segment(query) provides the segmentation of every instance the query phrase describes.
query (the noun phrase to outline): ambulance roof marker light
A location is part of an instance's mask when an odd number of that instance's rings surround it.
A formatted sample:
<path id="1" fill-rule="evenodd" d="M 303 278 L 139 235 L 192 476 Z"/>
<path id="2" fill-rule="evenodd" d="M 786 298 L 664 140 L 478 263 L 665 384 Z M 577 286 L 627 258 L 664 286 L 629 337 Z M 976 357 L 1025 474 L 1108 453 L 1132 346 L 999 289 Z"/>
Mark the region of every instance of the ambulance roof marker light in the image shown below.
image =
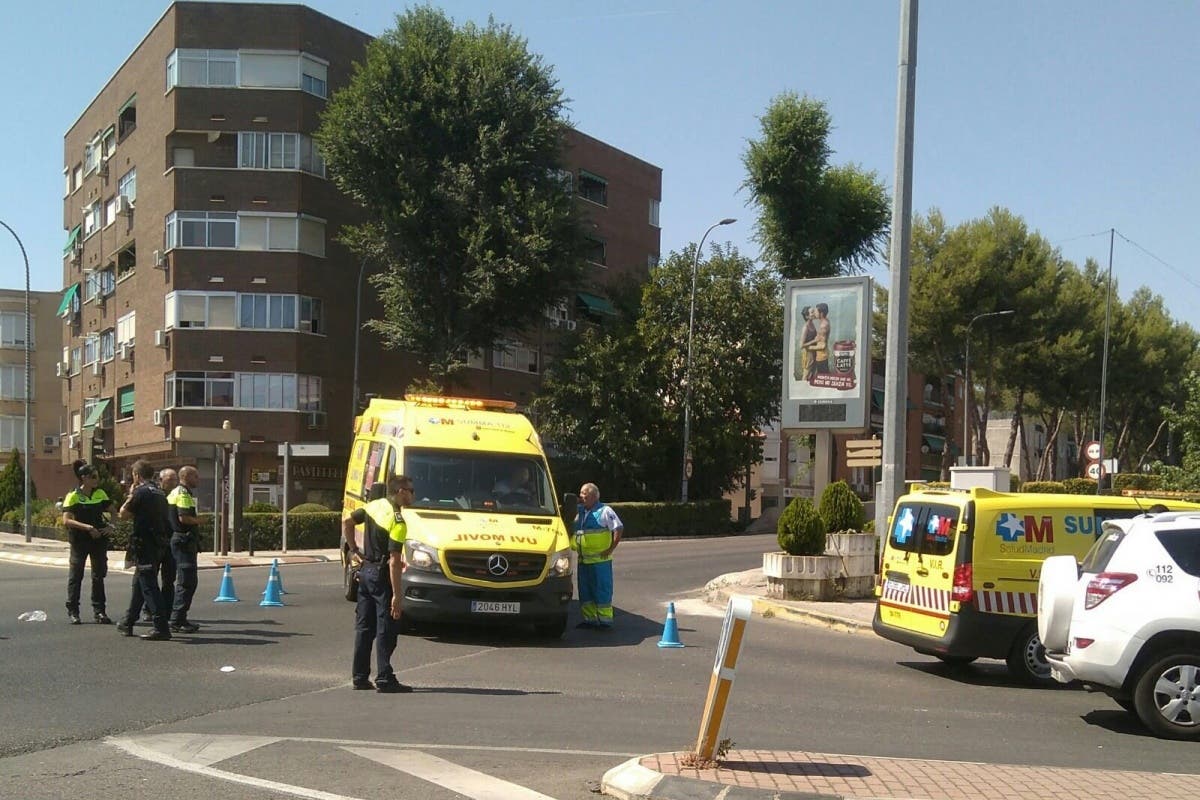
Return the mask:
<path id="1" fill-rule="evenodd" d="M 504 410 L 515 410 L 516 402 L 508 401 L 468 398 L 432 395 L 412 394 L 407 394 L 403 397 L 406 401 L 422 405 L 463 410 L 483 410 L 487 409 Z"/>

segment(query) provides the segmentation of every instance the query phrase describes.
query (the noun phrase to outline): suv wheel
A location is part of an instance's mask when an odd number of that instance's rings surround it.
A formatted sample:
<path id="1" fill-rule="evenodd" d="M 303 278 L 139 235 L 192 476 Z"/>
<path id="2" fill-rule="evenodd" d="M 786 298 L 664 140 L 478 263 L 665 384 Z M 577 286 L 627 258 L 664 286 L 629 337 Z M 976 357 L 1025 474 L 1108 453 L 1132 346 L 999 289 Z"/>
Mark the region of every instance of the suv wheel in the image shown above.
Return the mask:
<path id="1" fill-rule="evenodd" d="M 1200 651 L 1190 650 L 1165 656 L 1149 666 L 1139 677 L 1135 687 L 1134 700 L 1138 716 L 1153 733 L 1163 738 L 1193 740 L 1200 739 Z"/>
<path id="2" fill-rule="evenodd" d="M 1006 661 L 1010 674 L 1024 682 L 1032 685 L 1047 687 L 1057 685 L 1050 674 L 1050 666 L 1045 657 L 1045 650 L 1039 637 L 1036 625 L 1031 624 L 1024 627 L 1016 638 L 1008 655 Z"/>

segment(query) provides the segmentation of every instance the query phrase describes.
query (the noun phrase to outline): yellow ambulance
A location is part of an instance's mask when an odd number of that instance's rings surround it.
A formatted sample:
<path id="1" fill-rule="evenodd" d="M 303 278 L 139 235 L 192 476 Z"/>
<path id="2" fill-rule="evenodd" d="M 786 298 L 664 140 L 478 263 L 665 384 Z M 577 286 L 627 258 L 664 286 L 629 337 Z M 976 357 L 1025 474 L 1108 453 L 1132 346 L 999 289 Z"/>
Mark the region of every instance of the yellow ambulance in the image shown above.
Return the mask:
<path id="1" fill-rule="evenodd" d="M 404 400 L 374 399 L 356 421 L 344 492 L 344 513 L 351 511 L 382 495 L 388 477 L 401 473 L 412 478 L 416 499 L 402 512 L 408 529 L 401 584 L 396 590 L 402 600 L 402 619 L 410 624 L 426 622 L 531 623 L 541 636 L 560 637 L 566 628 L 569 603 L 573 596 L 570 542 L 556 502 L 554 487 L 539 437 L 530 421 L 511 402 L 408 394 Z M 343 542 L 342 555 L 347 600 L 356 596 L 354 577 L 356 566 Z M 361 545 L 361 525 L 354 534 Z"/>
<path id="2" fill-rule="evenodd" d="M 1045 686 L 1054 684 L 1037 631 L 1037 592 L 1042 560 L 1054 555 L 1084 556 L 1099 533 L 1103 520 L 1136 516 L 1152 504 L 1161 502 L 1172 509 L 1197 508 L 1195 504 L 1143 498 L 1062 494 L 1003 493 L 977 488 L 967 490 L 917 490 L 900 498 L 890 519 L 882 554 L 873 629 L 879 635 L 951 664 L 965 664 L 980 658 L 1005 659 L 1011 674 L 1027 682 Z"/>

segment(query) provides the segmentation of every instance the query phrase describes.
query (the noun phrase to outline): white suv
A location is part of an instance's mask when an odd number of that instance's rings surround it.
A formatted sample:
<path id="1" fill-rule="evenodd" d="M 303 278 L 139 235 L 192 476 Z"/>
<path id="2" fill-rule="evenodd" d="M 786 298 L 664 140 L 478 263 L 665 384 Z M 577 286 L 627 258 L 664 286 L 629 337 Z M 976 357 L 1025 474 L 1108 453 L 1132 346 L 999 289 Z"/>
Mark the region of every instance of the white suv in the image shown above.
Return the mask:
<path id="1" fill-rule="evenodd" d="M 1038 627 L 1053 677 L 1060 682 L 1082 681 L 1088 689 L 1106 692 L 1125 709 L 1136 713 L 1150 730 L 1163 738 L 1200 739 L 1200 512 L 1174 512 L 1104 522 L 1101 534 L 1079 566 L 1072 556 L 1055 556 L 1044 561 L 1039 582 Z"/>

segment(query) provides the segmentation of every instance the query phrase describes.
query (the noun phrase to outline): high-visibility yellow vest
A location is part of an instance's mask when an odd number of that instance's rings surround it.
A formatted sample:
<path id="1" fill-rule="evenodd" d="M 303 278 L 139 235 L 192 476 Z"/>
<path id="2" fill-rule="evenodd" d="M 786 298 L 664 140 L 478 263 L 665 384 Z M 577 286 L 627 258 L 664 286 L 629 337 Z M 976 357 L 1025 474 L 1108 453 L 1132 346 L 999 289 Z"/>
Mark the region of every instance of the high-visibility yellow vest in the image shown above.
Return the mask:
<path id="1" fill-rule="evenodd" d="M 581 508 L 576 520 L 575 548 L 579 554 L 580 563 L 585 564 L 601 563 L 612 559 L 611 554 L 601 555 L 613 545 L 613 533 L 600 522 L 600 514 L 607 507 L 602 503 L 598 503 L 590 510 Z"/>

